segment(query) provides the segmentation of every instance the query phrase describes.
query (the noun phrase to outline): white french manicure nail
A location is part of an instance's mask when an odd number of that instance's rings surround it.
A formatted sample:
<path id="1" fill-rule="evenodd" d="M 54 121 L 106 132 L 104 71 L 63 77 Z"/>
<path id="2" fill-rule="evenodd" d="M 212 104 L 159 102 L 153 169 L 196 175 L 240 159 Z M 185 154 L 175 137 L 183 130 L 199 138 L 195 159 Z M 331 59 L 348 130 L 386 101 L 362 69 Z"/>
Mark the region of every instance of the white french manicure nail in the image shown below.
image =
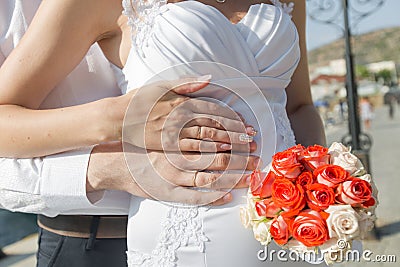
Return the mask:
<path id="1" fill-rule="evenodd" d="M 201 82 L 210 81 L 212 77 L 212 75 L 210 74 L 206 75 L 204 75 L 197 78 L 197 81 Z"/>

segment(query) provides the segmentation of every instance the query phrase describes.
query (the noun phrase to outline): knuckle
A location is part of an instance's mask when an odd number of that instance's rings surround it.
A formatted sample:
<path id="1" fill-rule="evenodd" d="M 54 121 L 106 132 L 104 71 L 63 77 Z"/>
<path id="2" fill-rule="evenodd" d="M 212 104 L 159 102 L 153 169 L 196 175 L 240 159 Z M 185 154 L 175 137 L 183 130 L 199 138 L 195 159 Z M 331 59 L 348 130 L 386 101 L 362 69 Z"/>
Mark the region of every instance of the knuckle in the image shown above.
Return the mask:
<path id="1" fill-rule="evenodd" d="M 198 172 L 196 178 L 196 185 L 199 186 L 203 186 L 207 183 L 204 181 L 206 181 L 204 173 L 202 173 Z"/>
<path id="2" fill-rule="evenodd" d="M 228 165 L 230 161 L 230 156 L 228 154 L 220 153 L 218 154 L 216 154 L 215 161 L 216 167 L 221 168 L 226 168 Z"/>
<path id="3" fill-rule="evenodd" d="M 205 138 L 214 139 L 216 135 L 216 133 L 214 129 L 212 128 L 205 128 L 205 129 L 203 128 L 204 135 L 203 138 Z"/>
<path id="4" fill-rule="evenodd" d="M 195 141 L 196 140 L 191 140 L 190 142 L 189 140 L 188 148 L 192 151 L 198 151 L 199 149 L 199 142 Z"/>
<path id="5" fill-rule="evenodd" d="M 218 180 L 219 176 L 216 174 L 211 174 L 208 179 L 208 183 L 209 187 L 213 189 L 217 189 L 219 187 L 218 184 Z"/>
<path id="6" fill-rule="evenodd" d="M 203 202 L 202 199 L 201 193 L 195 193 L 197 194 L 193 194 L 193 195 L 190 199 L 190 204 L 197 205 L 203 204 L 201 203 Z"/>
<path id="7" fill-rule="evenodd" d="M 218 106 L 217 105 L 213 103 L 209 103 L 208 105 L 208 109 L 211 111 L 217 111 L 218 110 Z"/>
<path id="8" fill-rule="evenodd" d="M 170 107 L 173 108 L 177 107 L 186 102 L 187 98 L 186 100 L 186 97 L 177 97 L 169 101 Z"/>

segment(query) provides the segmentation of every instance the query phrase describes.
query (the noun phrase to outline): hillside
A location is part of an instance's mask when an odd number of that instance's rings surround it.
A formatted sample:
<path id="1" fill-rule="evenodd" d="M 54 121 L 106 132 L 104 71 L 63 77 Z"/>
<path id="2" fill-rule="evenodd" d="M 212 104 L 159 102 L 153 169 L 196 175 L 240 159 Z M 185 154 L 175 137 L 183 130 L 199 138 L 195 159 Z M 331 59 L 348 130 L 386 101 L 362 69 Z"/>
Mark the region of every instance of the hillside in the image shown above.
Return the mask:
<path id="1" fill-rule="evenodd" d="M 396 27 L 394 28 L 390 28 L 379 30 L 361 35 L 354 36 L 352 40 L 352 45 L 355 64 L 364 64 L 381 61 L 392 60 L 400 64 L 400 27 Z M 309 51 L 308 58 L 311 71 L 316 67 L 329 65 L 329 61 L 336 59 L 344 58 L 345 48 L 344 39 L 342 38 L 322 47 Z"/>

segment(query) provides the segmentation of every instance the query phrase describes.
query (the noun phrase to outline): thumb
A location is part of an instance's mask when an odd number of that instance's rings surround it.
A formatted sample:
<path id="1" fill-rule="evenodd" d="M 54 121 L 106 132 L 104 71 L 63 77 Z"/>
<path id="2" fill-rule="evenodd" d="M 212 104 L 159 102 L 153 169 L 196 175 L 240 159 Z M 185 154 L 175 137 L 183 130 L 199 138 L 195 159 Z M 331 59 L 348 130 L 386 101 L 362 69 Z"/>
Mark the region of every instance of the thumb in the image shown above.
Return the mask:
<path id="1" fill-rule="evenodd" d="M 178 84 L 172 88 L 173 91 L 178 94 L 185 94 L 197 92 L 208 85 L 212 77 L 211 75 L 206 75 L 195 78 L 188 78 L 177 80 Z"/>

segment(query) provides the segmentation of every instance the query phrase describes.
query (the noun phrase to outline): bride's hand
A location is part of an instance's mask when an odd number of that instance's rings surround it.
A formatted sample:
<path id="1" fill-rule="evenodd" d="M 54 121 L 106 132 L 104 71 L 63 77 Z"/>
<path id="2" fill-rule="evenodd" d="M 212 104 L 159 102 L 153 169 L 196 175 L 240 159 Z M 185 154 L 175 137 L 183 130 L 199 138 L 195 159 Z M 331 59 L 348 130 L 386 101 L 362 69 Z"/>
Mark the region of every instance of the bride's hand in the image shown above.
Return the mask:
<path id="1" fill-rule="evenodd" d="M 135 90 L 124 96 L 119 97 L 124 104 L 120 106 L 128 106 L 123 123 L 117 126 L 116 135 L 122 135 L 123 141 L 142 148 L 167 151 L 195 151 L 210 152 L 231 150 L 244 152 L 255 151 L 257 145 L 253 142 L 253 137 L 256 133 L 252 127 L 245 125 L 240 115 L 225 105 L 200 98 L 192 98 L 186 95 L 200 90 L 208 85 L 210 76 L 205 76 L 198 78 L 186 78 L 181 80 L 157 82 Z"/>

